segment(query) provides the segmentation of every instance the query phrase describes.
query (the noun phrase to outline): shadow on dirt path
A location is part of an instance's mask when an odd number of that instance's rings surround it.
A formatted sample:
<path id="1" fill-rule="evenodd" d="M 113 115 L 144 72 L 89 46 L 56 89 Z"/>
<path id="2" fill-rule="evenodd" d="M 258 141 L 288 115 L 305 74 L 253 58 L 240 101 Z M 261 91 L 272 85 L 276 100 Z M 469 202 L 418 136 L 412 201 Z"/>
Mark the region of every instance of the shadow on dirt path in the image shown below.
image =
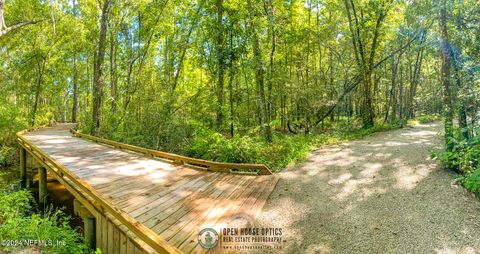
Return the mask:
<path id="1" fill-rule="evenodd" d="M 274 253 L 469 253 L 480 253 L 480 203 L 473 196 L 454 184 L 455 175 L 442 170 L 434 160 L 430 159 L 431 149 L 442 149 L 443 137 L 438 133 L 443 129 L 440 123 L 424 125 L 375 134 L 360 140 L 323 148 L 313 152 L 306 161 L 281 174 L 281 178 L 258 219 L 257 226 L 264 227 L 282 227 L 285 241 L 282 245 L 283 249 Z"/>

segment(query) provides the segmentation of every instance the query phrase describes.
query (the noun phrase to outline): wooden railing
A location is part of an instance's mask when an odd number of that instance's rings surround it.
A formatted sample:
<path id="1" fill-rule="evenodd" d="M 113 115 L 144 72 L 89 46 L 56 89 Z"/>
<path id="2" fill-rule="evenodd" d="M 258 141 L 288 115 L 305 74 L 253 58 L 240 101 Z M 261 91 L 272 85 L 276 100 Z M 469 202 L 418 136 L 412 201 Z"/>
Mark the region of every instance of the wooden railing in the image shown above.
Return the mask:
<path id="1" fill-rule="evenodd" d="M 182 253 L 180 250 L 170 244 L 153 231 L 142 224 L 126 213 L 114 206 L 87 183 L 72 173 L 63 165 L 52 158 L 26 139 L 23 134 L 33 129 L 17 132 L 17 142 L 43 165 L 49 169 L 54 171 L 58 176 L 63 178 L 74 184 L 76 189 L 83 192 L 98 211 L 105 211 L 109 213 L 123 225 L 124 225 L 137 237 L 159 253 Z"/>
<path id="2" fill-rule="evenodd" d="M 261 164 L 252 164 L 230 163 L 217 162 L 200 159 L 158 151 L 159 150 L 148 149 L 132 145 L 122 143 L 97 137 L 79 132 L 71 128 L 70 131 L 74 136 L 90 140 L 95 142 L 105 144 L 120 149 L 124 149 L 140 153 L 173 161 L 173 163 L 183 165 L 185 164 L 217 172 L 224 172 L 244 174 L 253 173 L 250 171 L 259 175 L 271 175 L 272 171 L 265 165 Z"/>

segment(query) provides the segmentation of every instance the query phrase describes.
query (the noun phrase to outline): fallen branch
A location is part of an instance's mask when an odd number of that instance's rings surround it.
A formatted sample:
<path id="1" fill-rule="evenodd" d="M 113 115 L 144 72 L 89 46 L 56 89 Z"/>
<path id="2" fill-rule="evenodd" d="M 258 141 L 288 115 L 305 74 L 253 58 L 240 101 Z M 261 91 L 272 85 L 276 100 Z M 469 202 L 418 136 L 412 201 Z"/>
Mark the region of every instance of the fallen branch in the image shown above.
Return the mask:
<path id="1" fill-rule="evenodd" d="M 291 128 L 290 121 L 289 122 L 288 120 L 287 125 L 289 132 L 294 133 L 292 134 L 296 134 L 298 133 Z"/>

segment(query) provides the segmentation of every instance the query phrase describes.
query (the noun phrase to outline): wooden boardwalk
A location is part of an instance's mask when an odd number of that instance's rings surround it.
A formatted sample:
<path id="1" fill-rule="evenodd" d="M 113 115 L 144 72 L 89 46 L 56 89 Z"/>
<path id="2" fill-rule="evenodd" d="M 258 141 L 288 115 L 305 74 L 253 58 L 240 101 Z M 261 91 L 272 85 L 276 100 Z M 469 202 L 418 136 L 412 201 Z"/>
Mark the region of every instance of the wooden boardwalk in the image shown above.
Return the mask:
<path id="1" fill-rule="evenodd" d="M 69 131 L 70 124 L 60 124 L 56 126 L 44 128 L 22 134 L 25 140 L 20 143 L 28 150 L 29 146 L 36 147 L 66 169 L 68 174 L 60 173 L 49 170 L 49 174 L 55 174 L 67 183 L 64 176 L 69 174 L 92 188 L 99 197 L 120 214 L 122 214 L 152 231 L 174 248 L 173 250 L 188 253 L 202 253 L 207 251 L 198 244 L 197 236 L 202 228 L 214 228 L 218 230 L 226 226 L 229 221 L 239 215 L 255 218 L 260 211 L 275 186 L 278 179 L 273 175 L 244 175 L 213 172 L 184 165 L 174 164 L 170 161 L 164 160 L 125 150 L 120 150 L 108 145 L 97 143 L 73 136 Z M 108 211 L 96 204 L 94 197 L 91 205 L 96 211 L 96 245 L 102 249 L 103 253 L 129 253 L 130 247 L 133 252 L 157 252 L 139 237 Z M 31 145 L 24 145 L 25 141 Z M 80 194 L 83 190 L 77 190 Z"/>

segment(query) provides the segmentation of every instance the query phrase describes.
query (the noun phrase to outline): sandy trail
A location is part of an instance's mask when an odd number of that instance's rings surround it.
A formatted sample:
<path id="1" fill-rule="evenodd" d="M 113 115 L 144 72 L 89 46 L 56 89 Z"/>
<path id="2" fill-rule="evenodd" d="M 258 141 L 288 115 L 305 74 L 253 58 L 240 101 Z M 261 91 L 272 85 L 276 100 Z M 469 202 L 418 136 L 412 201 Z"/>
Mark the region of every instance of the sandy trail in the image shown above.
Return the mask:
<path id="1" fill-rule="evenodd" d="M 360 140 L 323 148 L 313 152 L 305 162 L 280 174 L 280 180 L 257 221 L 257 226 L 266 227 L 283 227 L 285 241 L 282 245 L 283 249 L 272 251 L 274 253 L 449 253 L 480 253 L 480 202 L 462 188 L 452 184 L 456 176 L 441 169 L 435 161 L 429 158 L 431 149 L 441 148 L 443 138 L 438 134 L 442 129 L 440 122 L 375 134 Z"/>

